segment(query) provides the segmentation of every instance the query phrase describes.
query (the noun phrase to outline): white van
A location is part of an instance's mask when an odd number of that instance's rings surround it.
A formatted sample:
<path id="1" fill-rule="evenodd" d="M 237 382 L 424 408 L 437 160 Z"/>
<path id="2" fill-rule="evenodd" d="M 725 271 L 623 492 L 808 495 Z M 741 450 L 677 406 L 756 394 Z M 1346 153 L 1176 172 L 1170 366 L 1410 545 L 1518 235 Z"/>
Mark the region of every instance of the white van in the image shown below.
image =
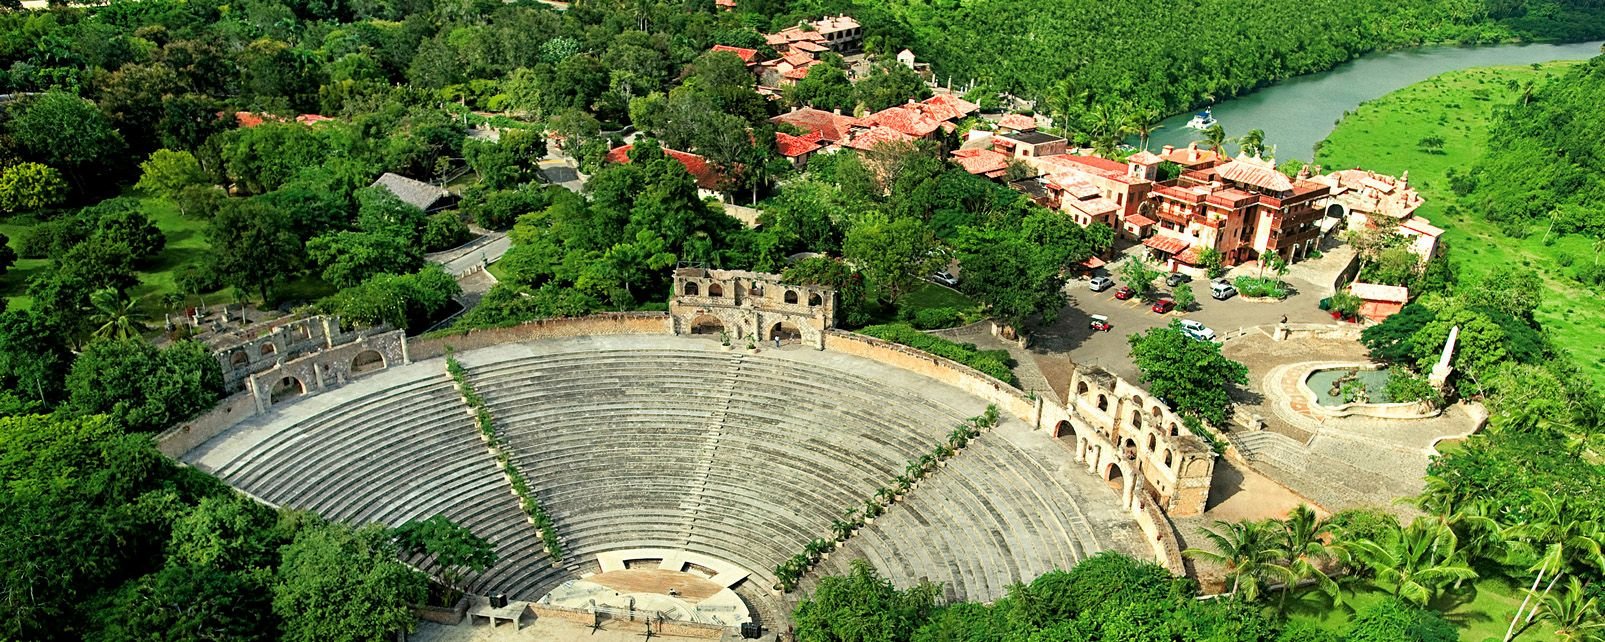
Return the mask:
<path id="1" fill-rule="evenodd" d="M 1223 280 L 1212 281 L 1210 286 L 1212 298 L 1216 300 L 1224 300 L 1232 297 L 1238 294 L 1238 292 L 1233 285 Z"/>

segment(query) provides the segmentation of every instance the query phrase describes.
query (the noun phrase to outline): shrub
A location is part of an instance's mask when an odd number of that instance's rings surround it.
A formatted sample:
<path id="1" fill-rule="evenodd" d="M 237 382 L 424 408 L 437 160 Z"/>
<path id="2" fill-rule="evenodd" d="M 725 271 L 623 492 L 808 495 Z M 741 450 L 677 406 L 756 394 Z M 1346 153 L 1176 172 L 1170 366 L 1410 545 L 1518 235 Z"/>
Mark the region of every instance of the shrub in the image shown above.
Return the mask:
<path id="1" fill-rule="evenodd" d="M 1399 366 L 1394 366 L 1389 369 L 1390 378 L 1386 386 L 1386 394 L 1392 402 L 1400 403 L 1425 400 L 1435 405 L 1441 405 L 1442 397 L 1426 378 L 1422 377 Z"/>
<path id="2" fill-rule="evenodd" d="M 1017 387 L 1018 381 L 1011 369 L 1010 361 L 1005 361 L 998 353 L 1008 354 L 1003 351 L 979 351 L 973 344 L 962 344 L 925 334 L 906 324 L 886 324 L 865 327 L 858 331 L 862 334 L 879 339 L 912 347 L 962 364 Z"/>
<path id="3" fill-rule="evenodd" d="M 456 212 L 442 212 L 429 216 L 426 220 L 423 236 L 425 251 L 432 252 L 454 248 L 467 241 L 470 236 L 470 231 L 468 227 Z"/>
<path id="4" fill-rule="evenodd" d="M 915 328 L 923 330 L 946 328 L 953 327 L 961 324 L 963 320 L 961 313 L 956 309 L 947 307 L 929 308 L 917 310 L 913 315 L 913 324 Z"/>
<path id="5" fill-rule="evenodd" d="M 1288 296 L 1285 283 L 1277 279 L 1262 277 L 1239 276 L 1234 281 L 1234 286 L 1242 295 L 1250 297 L 1266 297 L 1282 299 Z"/>

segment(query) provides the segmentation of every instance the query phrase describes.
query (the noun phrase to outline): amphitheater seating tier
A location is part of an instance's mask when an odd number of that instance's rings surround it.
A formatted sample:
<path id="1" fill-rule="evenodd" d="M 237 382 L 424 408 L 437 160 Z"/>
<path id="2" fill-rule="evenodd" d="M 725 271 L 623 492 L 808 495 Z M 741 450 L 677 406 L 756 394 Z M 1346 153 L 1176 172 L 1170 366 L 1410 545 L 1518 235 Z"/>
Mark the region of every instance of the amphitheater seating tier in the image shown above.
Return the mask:
<path id="1" fill-rule="evenodd" d="M 757 612 L 772 619 L 779 612 L 768 593 L 775 567 L 816 537 L 830 537 L 830 522 L 899 475 L 906 461 L 931 451 L 961 419 L 984 408 L 982 401 L 909 373 L 843 355 L 798 350 L 754 355 L 720 350 L 706 339 L 615 338 L 604 345 L 582 339 L 490 348 L 458 355 L 565 544 L 565 559 L 554 567 L 490 456 L 440 360 L 388 370 L 249 420 L 186 456 L 187 460 L 268 501 L 351 523 L 390 524 L 442 513 L 497 544 L 498 564 L 473 580 L 472 590 L 534 601 L 562 582 L 599 570 L 595 554 L 633 548 L 679 549 L 733 563 L 751 572 L 752 581 L 735 587 Z M 995 599 L 1009 583 L 1067 566 L 1107 546 L 1140 553 L 1114 506 L 1114 495 L 1068 461 L 1068 452 L 1013 420 L 978 440 L 823 564 L 825 572 L 844 571 L 849 559 L 864 557 L 901 586 L 926 578 L 944 583 L 954 598 Z M 1108 514 L 1083 514 L 1089 504 Z"/>

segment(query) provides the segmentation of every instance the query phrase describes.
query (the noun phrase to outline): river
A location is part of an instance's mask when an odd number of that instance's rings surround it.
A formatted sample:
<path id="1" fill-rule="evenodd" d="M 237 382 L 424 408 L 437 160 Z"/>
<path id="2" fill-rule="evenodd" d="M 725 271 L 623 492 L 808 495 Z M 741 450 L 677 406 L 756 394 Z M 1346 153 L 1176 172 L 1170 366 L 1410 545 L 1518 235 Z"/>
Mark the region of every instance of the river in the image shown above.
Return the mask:
<path id="1" fill-rule="evenodd" d="M 1447 71 L 1483 66 L 1528 64 L 1558 60 L 1584 60 L 1601 54 L 1602 41 L 1565 44 L 1518 44 L 1470 47 L 1432 46 L 1367 55 L 1328 71 L 1292 78 L 1214 106 L 1213 114 L 1231 138 L 1256 128 L 1264 130 L 1267 146 L 1275 146 L 1278 158 L 1312 160 L 1316 144 L 1330 135 L 1341 116 L 1365 102 Z M 1199 131 L 1186 128 L 1192 112 L 1168 118 L 1150 138 L 1149 149 L 1157 149 L 1166 144 L 1182 147 L 1201 137 Z"/>

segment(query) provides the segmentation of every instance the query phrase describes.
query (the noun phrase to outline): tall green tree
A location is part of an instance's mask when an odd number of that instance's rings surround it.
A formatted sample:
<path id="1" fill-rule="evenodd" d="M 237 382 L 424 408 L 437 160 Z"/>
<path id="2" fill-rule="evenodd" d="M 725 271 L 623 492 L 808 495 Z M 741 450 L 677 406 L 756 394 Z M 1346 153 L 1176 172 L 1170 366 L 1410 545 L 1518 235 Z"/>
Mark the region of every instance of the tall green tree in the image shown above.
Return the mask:
<path id="1" fill-rule="evenodd" d="M 304 262 L 303 245 L 290 226 L 287 217 L 280 211 L 252 199 L 229 200 L 214 216 L 206 232 L 211 251 L 211 269 L 217 272 L 228 285 L 256 292 L 265 303 L 268 299 L 270 287 L 294 276 Z"/>
<path id="2" fill-rule="evenodd" d="M 1431 518 L 1418 518 L 1407 527 L 1393 529 L 1378 540 L 1359 540 L 1346 543 L 1348 550 L 1375 573 L 1378 580 L 1387 584 L 1396 598 L 1424 607 L 1443 587 L 1458 581 L 1475 578 L 1478 574 L 1467 565 L 1462 553 L 1456 549 L 1454 535 Z"/>
<path id="3" fill-rule="evenodd" d="M 882 302 L 893 302 L 914 288 L 922 278 L 940 268 L 946 260 L 937 249 L 937 240 L 932 232 L 922 221 L 912 218 L 891 219 L 880 213 L 872 213 L 862 217 L 847 233 L 843 248 L 844 257 L 866 276 L 871 289 Z"/>
<path id="4" fill-rule="evenodd" d="M 282 552 L 282 560 L 272 586 L 272 609 L 283 620 L 282 639 L 291 642 L 322 642 L 328 640 L 378 641 L 390 638 L 395 631 L 412 632 L 417 619 L 409 605 L 423 603 L 426 597 L 426 577 L 397 560 L 398 549 L 385 528 L 374 524 L 355 530 L 339 524 L 324 524 L 303 529 Z"/>
<path id="5" fill-rule="evenodd" d="M 465 579 L 469 573 L 485 571 L 496 563 L 497 555 L 492 544 L 465 527 L 440 514 L 421 521 L 410 521 L 396 528 L 394 534 L 403 553 L 426 558 L 432 567 L 437 568 L 441 581 L 449 590 L 445 592 L 439 605 L 451 607 L 462 597 Z"/>
<path id="6" fill-rule="evenodd" d="M 879 576 L 867 562 L 855 560 L 848 575 L 825 577 L 809 598 L 799 605 L 794 615 L 796 639 L 800 642 L 859 642 L 908 640 L 916 628 L 926 620 L 934 608 L 939 588 L 927 582 L 902 591 L 896 588 L 889 581 Z"/>
<path id="7" fill-rule="evenodd" d="M 1128 336 L 1131 357 L 1141 374 L 1141 380 L 1149 385 L 1150 392 L 1178 411 L 1196 416 L 1218 426 L 1225 424 L 1231 403 L 1229 385 L 1247 385 L 1247 368 L 1242 364 L 1224 357 L 1218 344 L 1194 339 L 1181 332 L 1179 321 L 1173 321 L 1167 326 Z"/>

